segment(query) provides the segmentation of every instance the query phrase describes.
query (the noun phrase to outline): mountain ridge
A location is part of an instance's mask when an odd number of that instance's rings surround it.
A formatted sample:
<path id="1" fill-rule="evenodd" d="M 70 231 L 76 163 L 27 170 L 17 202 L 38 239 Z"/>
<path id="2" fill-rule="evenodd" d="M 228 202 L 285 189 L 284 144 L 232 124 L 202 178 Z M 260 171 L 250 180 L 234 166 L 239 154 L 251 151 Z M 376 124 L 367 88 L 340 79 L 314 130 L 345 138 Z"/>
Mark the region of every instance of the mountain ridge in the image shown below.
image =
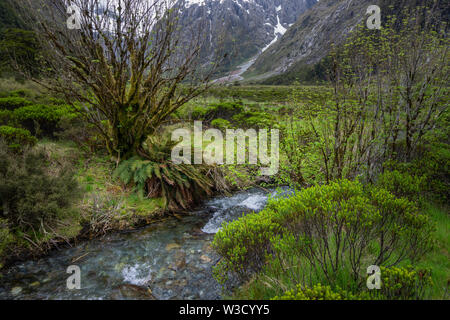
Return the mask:
<path id="1" fill-rule="evenodd" d="M 206 22 L 205 27 L 208 28 L 203 53 L 205 57 L 211 56 L 218 46 L 218 39 L 223 39 L 223 45 L 227 51 L 231 53 L 229 58 L 222 67 L 224 71 L 229 71 L 259 54 L 282 37 L 288 28 L 297 21 L 298 16 L 317 3 L 317 0 L 180 0 L 179 4 L 182 6 L 180 17 L 180 26 L 188 26 L 202 19 Z"/>
<path id="2" fill-rule="evenodd" d="M 367 7 L 377 1 L 371 0 L 320 0 L 317 4 L 302 14 L 294 25 L 288 29 L 281 39 L 258 57 L 254 64 L 244 73 L 244 77 L 262 79 L 277 75 L 282 74 L 300 65 L 313 65 L 317 63 L 327 55 L 332 44 L 341 42 L 357 24 L 361 23 L 367 16 Z"/>

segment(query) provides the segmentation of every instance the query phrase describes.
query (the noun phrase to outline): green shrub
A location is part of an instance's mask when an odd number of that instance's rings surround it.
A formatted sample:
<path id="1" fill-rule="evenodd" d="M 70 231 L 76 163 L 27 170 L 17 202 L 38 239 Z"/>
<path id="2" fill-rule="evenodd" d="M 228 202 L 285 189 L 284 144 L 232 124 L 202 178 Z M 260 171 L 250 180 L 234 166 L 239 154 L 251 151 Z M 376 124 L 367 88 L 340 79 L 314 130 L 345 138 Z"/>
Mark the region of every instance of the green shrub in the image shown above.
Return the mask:
<path id="1" fill-rule="evenodd" d="M 242 102 L 225 102 L 213 104 L 207 107 L 195 107 L 191 115 L 193 120 L 203 120 L 210 123 L 213 119 L 222 118 L 226 120 L 230 120 L 235 115 L 243 111 L 244 109 Z"/>
<path id="2" fill-rule="evenodd" d="M 402 192 L 411 192 L 411 196 L 418 195 L 417 188 L 419 188 L 421 197 L 425 196 L 444 203 L 447 203 L 450 196 L 450 145 L 444 142 L 434 142 L 426 146 L 426 150 L 417 158 L 411 162 L 404 163 L 392 161 L 385 163 L 385 167 L 389 170 L 393 171 L 397 177 L 392 177 L 396 179 L 395 184 L 402 184 L 395 188 L 407 188 Z M 393 188 L 389 186 L 390 182 L 388 178 L 381 182 L 388 188 Z M 386 173 L 389 175 L 395 175 L 391 173 Z"/>
<path id="3" fill-rule="evenodd" d="M 423 187 L 423 191 L 427 192 L 431 197 L 444 203 L 447 203 L 450 196 L 450 145 L 443 142 L 441 143 L 435 143 L 430 145 L 428 151 L 420 158 L 416 160 L 404 170 L 415 172 L 415 174 L 423 176 L 425 180 Z"/>
<path id="4" fill-rule="evenodd" d="M 270 127 L 275 128 L 273 117 L 264 112 L 250 111 L 245 111 L 240 113 L 233 116 L 232 119 L 234 123 L 238 126 L 242 128 L 268 128 Z"/>
<path id="5" fill-rule="evenodd" d="M 64 166 L 57 167 L 48 165 L 49 160 L 44 152 L 38 152 L 31 150 L 26 150 L 22 155 L 12 154 L 4 144 L 0 142 L 0 218 L 6 218 L 15 231 L 28 233 L 34 236 L 47 232 L 53 228 L 57 219 L 67 216 L 71 211 L 71 205 L 79 194 L 79 188 L 71 170 Z"/>
<path id="6" fill-rule="evenodd" d="M 285 294 L 279 297 L 277 296 L 272 299 L 275 300 L 343 300 L 354 299 L 357 298 L 344 291 L 340 290 L 333 290 L 330 286 L 326 286 L 319 283 L 320 284 L 316 284 L 311 288 L 306 287 L 304 288 L 299 284 L 295 290 L 289 290 L 285 292 Z"/>
<path id="7" fill-rule="evenodd" d="M 411 265 L 404 268 L 393 267 L 389 268 L 381 267 L 381 290 L 373 290 L 369 292 L 370 298 L 375 298 L 391 300 L 414 300 L 423 299 L 425 291 L 432 283 L 431 278 L 431 270 L 414 270 Z"/>
<path id="8" fill-rule="evenodd" d="M 205 115 L 211 110 L 207 107 L 201 106 L 195 106 L 192 111 L 191 116 L 192 119 L 197 120 L 203 120 L 205 119 Z"/>
<path id="9" fill-rule="evenodd" d="M 63 105 L 59 106 L 39 105 L 28 105 L 14 110 L 13 115 L 14 119 L 25 128 L 34 134 L 37 135 L 52 136 L 58 129 L 59 121 L 64 117 L 75 117 L 71 112 L 70 107 Z"/>
<path id="10" fill-rule="evenodd" d="M 378 177 L 377 185 L 389 191 L 398 197 L 404 197 L 412 201 L 417 201 L 421 196 L 421 192 L 423 189 L 424 177 L 420 177 L 407 173 L 403 173 L 399 171 L 396 170 L 392 171 L 387 171 L 382 174 Z"/>
<path id="11" fill-rule="evenodd" d="M 31 102 L 24 98 L 20 97 L 7 97 L 3 98 L 0 98 L 0 110 L 13 110 L 22 107 L 27 106 L 32 104 Z"/>
<path id="12" fill-rule="evenodd" d="M 291 120 L 281 124 L 280 133 L 280 152 L 282 156 L 280 160 L 280 166 L 279 173 L 277 177 L 279 183 L 283 185 L 288 185 L 294 188 L 298 189 L 326 181 L 321 166 L 321 154 L 318 148 L 318 142 L 313 130 L 303 121 L 291 118 Z"/>
<path id="13" fill-rule="evenodd" d="M 342 286 L 351 284 L 358 288 L 364 281 L 364 268 L 369 265 L 395 265 L 407 259 L 415 261 L 431 250 L 433 245 L 432 236 L 433 226 L 426 215 L 420 214 L 415 205 L 404 198 L 397 198 L 386 190 L 373 188 L 367 192 L 359 182 L 343 180 L 326 185 L 308 188 L 297 192 L 289 198 L 269 202 L 268 206 L 260 213 L 247 215 L 239 220 L 228 224 L 216 234 L 213 244 L 215 249 L 223 258 L 217 268 L 216 276 L 222 283 L 228 276 L 228 272 L 235 273 L 245 280 L 249 278 L 249 274 L 241 270 L 259 271 L 264 264 L 267 271 L 272 266 L 272 276 L 286 277 L 286 270 L 293 270 L 298 273 L 291 276 L 300 279 L 308 278 L 312 281 Z M 289 257 L 283 256 L 283 252 L 288 252 Z"/>
<path id="14" fill-rule="evenodd" d="M 269 210 L 265 210 L 261 213 L 255 213 L 249 214 L 229 223 L 221 230 L 216 235 L 212 244 L 217 253 L 224 258 L 217 266 L 214 271 L 215 276 L 218 281 L 223 284 L 227 281 L 229 272 L 236 273 L 242 279 L 246 280 L 251 276 L 253 272 L 260 270 L 266 261 L 266 255 L 270 250 L 270 241 L 273 236 L 281 231 L 280 226 L 272 221 L 272 217 L 275 213 Z"/>
<path id="15" fill-rule="evenodd" d="M 216 119 L 211 122 L 211 126 L 218 129 L 222 130 L 226 130 L 227 129 L 232 128 L 232 127 L 231 123 L 227 120 L 219 118 L 217 119 Z"/>
<path id="16" fill-rule="evenodd" d="M 405 268 L 399 268 L 395 267 L 389 268 L 381 267 L 381 289 L 376 289 L 368 291 L 364 290 L 353 293 L 343 290 L 338 287 L 335 289 L 328 285 L 316 284 L 311 288 L 302 286 L 301 284 L 297 284 L 296 289 L 286 291 L 283 295 L 274 297 L 273 300 L 416 300 L 423 299 L 424 295 L 425 289 L 431 285 L 430 270 L 422 270 L 416 271 L 410 266 Z"/>
<path id="17" fill-rule="evenodd" d="M 12 116 L 12 112 L 9 110 L 0 110 L 0 125 L 8 125 L 10 123 Z"/>
<path id="18" fill-rule="evenodd" d="M 16 151 L 21 151 L 24 147 L 31 146 L 35 145 L 37 143 L 37 139 L 33 136 L 31 134 L 28 130 L 6 126 L 0 126 L 0 138 L 4 139 L 11 150 Z"/>
<path id="19" fill-rule="evenodd" d="M 4 255 L 8 247 L 13 240 L 13 236 L 10 232 L 7 221 L 8 220 L 0 218 L 0 270 L 2 267 L 2 258 Z"/>
<path id="20" fill-rule="evenodd" d="M 16 89 L 18 90 L 9 91 L 8 94 L 9 97 L 20 97 L 24 98 L 33 94 L 28 90 L 26 89 Z"/>

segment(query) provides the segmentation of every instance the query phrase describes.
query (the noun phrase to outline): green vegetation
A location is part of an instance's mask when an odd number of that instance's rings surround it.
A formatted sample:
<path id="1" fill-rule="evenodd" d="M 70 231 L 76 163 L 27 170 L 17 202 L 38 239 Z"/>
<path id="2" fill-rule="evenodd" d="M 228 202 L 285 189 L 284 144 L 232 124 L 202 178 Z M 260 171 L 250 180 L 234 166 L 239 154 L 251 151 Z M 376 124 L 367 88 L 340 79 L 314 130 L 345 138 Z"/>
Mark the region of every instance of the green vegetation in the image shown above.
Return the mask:
<path id="1" fill-rule="evenodd" d="M 9 153 L 6 147 L 2 144 L 1 151 L 1 158 L 2 160 L 0 169 L 2 182 L 0 188 L 2 191 L 1 195 L 2 213 L 14 227 L 23 232 L 31 230 L 40 233 L 45 233 L 47 229 L 51 227 L 51 223 L 58 217 L 64 216 L 64 210 L 70 207 L 72 199 L 76 199 L 77 191 L 78 187 L 74 179 L 73 174 L 69 168 L 65 167 L 58 168 L 58 172 L 54 172 L 50 175 L 48 171 L 50 169 L 45 164 L 46 155 L 42 152 L 37 152 L 25 151 L 16 163 L 14 155 Z"/>
<path id="2" fill-rule="evenodd" d="M 227 224 L 216 234 L 213 245 L 222 258 L 215 270 L 216 279 L 227 286 L 229 279 L 239 278 L 245 284 L 233 292 L 234 298 L 253 299 L 268 299 L 276 297 L 287 299 L 400 299 L 447 298 L 450 270 L 448 266 L 448 228 L 449 219 L 447 205 L 439 209 L 429 202 L 448 203 L 448 100 L 448 39 L 428 21 L 406 15 L 400 22 L 391 16 L 381 32 L 370 32 L 363 28 L 355 30 L 344 45 L 333 50 L 329 56 L 333 66 L 329 71 L 333 92 L 321 96 L 324 100 L 305 98 L 303 87 L 292 90 L 291 101 L 296 107 L 278 112 L 275 119 L 281 130 L 281 157 L 280 172 L 275 178 L 279 184 L 289 185 L 297 190 L 290 198 L 271 201 L 263 212 L 250 214 Z M 371 265 L 381 266 L 384 287 L 375 294 L 366 290 L 366 268 Z"/>
<path id="3" fill-rule="evenodd" d="M 274 300 L 379 300 L 415 300 L 423 298 L 424 288 L 431 283 L 431 279 L 427 270 L 416 271 L 411 269 L 411 267 L 401 268 L 391 267 L 393 268 L 381 268 L 381 280 L 382 286 L 380 291 L 364 291 L 358 294 L 353 294 L 347 291 L 338 288 L 334 290 L 329 286 L 324 286 L 320 284 L 316 284 L 311 288 L 307 287 L 303 288 L 298 284 L 296 289 L 289 290 L 279 297 L 275 297 Z"/>
<path id="4" fill-rule="evenodd" d="M 10 97 L 0 98 L 0 109 L 3 110 L 13 110 L 22 107 L 30 105 L 31 103 L 30 101 L 22 97 L 13 96 L 15 95 L 12 92 Z"/>
<path id="5" fill-rule="evenodd" d="M 71 225 L 78 214 L 73 209 L 73 205 L 79 198 L 80 193 L 71 168 L 66 165 L 48 164 L 48 155 L 41 149 L 24 149 L 20 155 L 14 153 L 0 140 L 0 212 L 2 217 L 1 232 L 1 251 L 0 262 L 7 256 L 13 257 L 19 255 L 23 251 L 39 252 L 46 249 L 49 241 L 64 238 L 64 234 L 69 234 L 69 230 L 77 225 Z"/>
<path id="6" fill-rule="evenodd" d="M 201 169 L 193 168 L 185 164 L 176 164 L 170 161 L 171 150 L 176 143 L 149 138 L 147 143 L 146 158 L 152 160 L 145 160 L 135 157 L 122 162 L 115 172 L 115 176 L 120 178 L 123 183 L 128 184 L 132 182 L 141 197 L 145 196 L 149 198 L 163 198 L 163 207 L 172 211 L 181 210 L 187 210 L 197 204 L 208 195 L 212 195 L 213 182 Z"/>
<path id="7" fill-rule="evenodd" d="M 450 275 L 450 220 L 448 206 L 450 183 L 448 40 L 437 28 L 425 28 L 426 20 L 389 18 L 381 31 L 355 30 L 344 45 L 337 47 L 319 64 L 288 75 L 288 81 L 303 80 L 290 86 L 254 85 L 214 86 L 205 91 L 180 80 L 190 78 L 185 74 L 171 81 L 162 70 L 155 79 L 136 62 L 131 68 L 108 58 L 115 56 L 105 48 L 87 57 L 77 51 L 78 57 L 62 57 L 68 72 L 78 80 L 51 92 L 23 79 L 0 79 L 0 267 L 24 254 L 45 252 L 57 244 L 80 238 L 91 238 L 115 231 L 131 229 L 163 219 L 169 213 L 186 213 L 211 195 L 259 186 L 264 187 L 290 186 L 292 193 L 271 200 L 263 211 L 246 215 L 225 225 L 214 237 L 213 247 L 221 257 L 213 272 L 225 289 L 239 279 L 241 286 L 227 293 L 238 299 L 327 300 L 382 299 L 448 299 Z M 194 120 L 202 121 L 205 128 L 232 129 L 280 129 L 280 169 L 273 177 L 262 177 L 256 165 L 188 165 L 172 163 L 170 134 L 174 129 L 191 125 Z M 0 26 L 0 57 L 8 55 L 9 50 L 18 50 L 18 62 L 27 60 L 33 64 L 22 66 L 30 76 L 39 73 L 34 64 L 40 54 L 32 33 Z M 366 288 L 367 267 L 372 265 L 381 267 L 381 290 L 372 291 Z M 1 66 L 6 76 L 18 76 Z M 44 81 L 65 80 L 57 77 L 39 79 Z M 287 79 L 271 78 L 270 84 Z M 319 85 L 326 77 L 331 81 Z M 311 80 L 317 85 L 304 85 Z"/>
<path id="8" fill-rule="evenodd" d="M 0 126 L 0 137 L 5 140 L 11 150 L 20 151 L 24 147 L 28 146 L 32 146 L 36 144 L 37 140 L 28 130 L 24 129 L 7 126 Z"/>
<path id="9" fill-rule="evenodd" d="M 420 213 L 414 204 L 403 198 L 397 198 L 385 189 L 377 188 L 364 189 L 360 183 L 343 180 L 324 186 L 313 187 L 297 192 L 289 198 L 271 202 L 263 212 L 248 215 L 229 224 L 216 235 L 213 245 L 223 258 L 217 269 L 218 280 L 226 281 L 228 272 L 234 272 L 247 281 L 254 271 L 264 269 L 262 273 L 277 282 L 298 282 L 311 286 L 318 282 L 351 290 L 359 289 L 366 280 L 364 265 L 396 265 L 406 260 L 413 262 L 432 249 L 433 245 L 432 234 L 433 226 L 428 216 Z"/>

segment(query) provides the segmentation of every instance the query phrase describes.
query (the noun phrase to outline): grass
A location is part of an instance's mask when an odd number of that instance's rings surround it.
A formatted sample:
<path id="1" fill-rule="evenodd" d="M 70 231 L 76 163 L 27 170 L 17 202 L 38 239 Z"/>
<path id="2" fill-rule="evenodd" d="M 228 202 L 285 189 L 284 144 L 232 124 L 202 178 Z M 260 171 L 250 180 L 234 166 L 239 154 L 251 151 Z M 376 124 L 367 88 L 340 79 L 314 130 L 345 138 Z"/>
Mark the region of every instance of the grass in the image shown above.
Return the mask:
<path id="1" fill-rule="evenodd" d="M 92 206 L 94 200 L 108 201 L 114 204 L 120 204 L 120 213 L 115 217 L 123 228 L 133 228 L 137 220 L 144 219 L 150 222 L 152 218 L 158 216 L 161 211 L 161 199 L 153 199 L 141 198 L 135 193 L 131 187 L 123 186 L 120 182 L 113 178 L 113 174 L 115 167 L 106 155 L 98 154 L 82 154 L 74 143 L 65 141 L 59 141 L 41 140 L 37 146 L 45 150 L 50 154 L 50 158 L 60 163 L 67 162 L 72 163 L 76 171 L 75 177 L 84 192 L 84 196 L 81 202 L 77 205 L 77 209 L 82 213 L 79 219 L 90 219 L 89 214 L 86 209 Z M 72 235 L 75 233 L 73 228 L 63 229 L 65 234 Z M 72 225 L 76 224 L 79 225 L 80 221 L 72 221 Z"/>
<path id="2" fill-rule="evenodd" d="M 432 279 L 433 285 L 427 293 L 428 298 L 433 299 L 450 299 L 449 285 L 450 283 L 450 257 L 449 253 L 450 247 L 450 212 L 448 207 L 436 204 L 429 204 L 426 205 L 426 212 L 436 224 L 436 230 L 435 234 L 436 244 L 434 251 L 426 255 L 421 262 L 417 264 L 417 268 L 430 268 L 432 271 Z"/>
<path id="3" fill-rule="evenodd" d="M 256 103 L 270 104 L 277 103 L 288 103 L 292 102 L 293 94 L 298 95 L 302 98 L 302 101 L 312 100 L 318 102 L 323 102 L 331 96 L 332 92 L 330 88 L 326 86 L 315 85 L 282 86 L 260 85 L 246 85 L 244 86 L 215 86 L 210 89 L 200 97 L 197 100 L 213 99 L 221 101 L 239 100 Z"/>

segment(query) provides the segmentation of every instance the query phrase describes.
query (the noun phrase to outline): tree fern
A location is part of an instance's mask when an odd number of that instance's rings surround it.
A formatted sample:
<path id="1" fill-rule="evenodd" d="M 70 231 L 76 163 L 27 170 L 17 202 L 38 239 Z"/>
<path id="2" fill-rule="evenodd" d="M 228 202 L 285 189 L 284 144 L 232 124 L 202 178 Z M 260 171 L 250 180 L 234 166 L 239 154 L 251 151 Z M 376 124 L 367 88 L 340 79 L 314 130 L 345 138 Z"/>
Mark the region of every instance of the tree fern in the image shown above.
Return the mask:
<path id="1" fill-rule="evenodd" d="M 159 196 L 163 198 L 163 203 L 169 210 L 176 211 L 189 209 L 207 195 L 212 194 L 213 184 L 211 179 L 204 174 L 205 166 L 191 166 L 183 164 L 176 165 L 170 161 L 171 150 L 173 146 L 173 142 L 169 141 L 163 141 L 154 138 L 150 140 L 150 146 L 143 153 L 144 157 L 134 157 L 120 163 L 114 174 L 115 177 L 120 179 L 125 184 L 133 184 L 136 192 L 142 196 Z"/>

